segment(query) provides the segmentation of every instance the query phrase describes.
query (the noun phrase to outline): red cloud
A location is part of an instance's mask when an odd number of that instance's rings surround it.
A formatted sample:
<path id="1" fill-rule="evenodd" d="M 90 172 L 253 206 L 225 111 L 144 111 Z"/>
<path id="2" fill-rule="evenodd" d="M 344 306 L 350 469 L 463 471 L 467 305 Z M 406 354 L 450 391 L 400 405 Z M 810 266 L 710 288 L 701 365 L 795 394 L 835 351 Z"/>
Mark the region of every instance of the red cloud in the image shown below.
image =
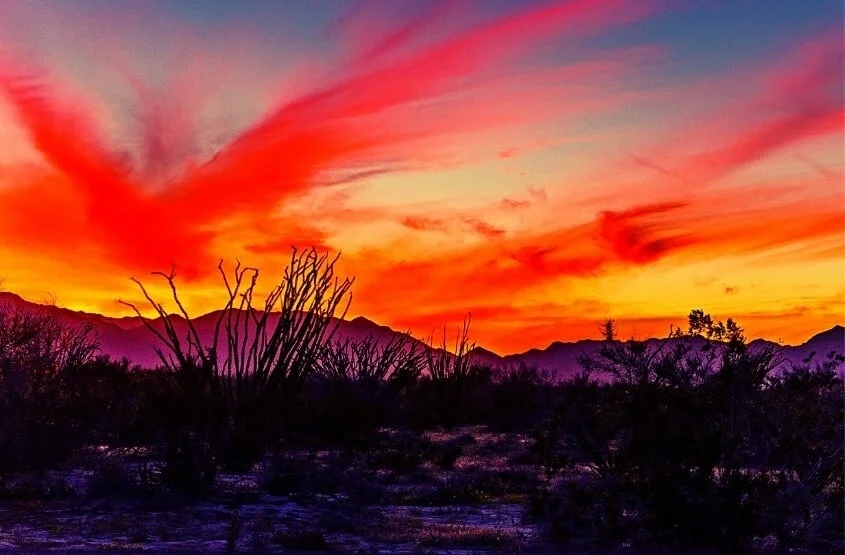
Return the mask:
<path id="1" fill-rule="evenodd" d="M 401 224 L 406 227 L 414 230 L 423 231 L 428 231 L 449 232 L 455 228 L 449 220 L 420 216 L 409 216 L 402 219 Z M 478 234 L 488 238 L 495 238 L 504 235 L 505 231 L 479 219 L 466 217 L 458 219 L 451 219 L 454 224 L 463 223 L 473 231 Z"/>
<path id="2" fill-rule="evenodd" d="M 657 225 L 668 214 L 679 209 L 682 205 L 656 205 L 641 207 L 621 214 L 601 214 L 591 223 L 535 234 L 500 239 L 496 242 L 476 245 L 450 255 L 439 255 L 419 261 L 395 263 L 389 260 L 382 261 L 369 276 L 364 276 L 357 282 L 359 303 L 369 305 L 386 296 L 405 306 L 445 306 L 458 301 L 471 306 L 484 304 L 488 300 L 501 298 L 560 277 L 593 275 L 615 265 L 642 264 L 651 262 L 686 244 L 671 229 L 661 230 Z M 412 287 L 418 280 L 425 280 L 426 288 Z M 663 222 L 663 227 L 671 228 L 671 222 Z"/>
<path id="3" fill-rule="evenodd" d="M 657 260 L 671 251 L 692 244 L 693 240 L 678 235 L 672 236 L 657 236 L 650 224 L 640 223 L 648 217 L 678 210 L 684 208 L 685 203 L 665 203 L 632 209 L 621 213 L 607 211 L 600 214 L 598 220 L 599 234 L 609 245 L 618 258 L 623 261 L 638 264 L 648 263 Z"/>
<path id="4" fill-rule="evenodd" d="M 749 75 L 736 86 L 743 89 L 734 100 L 704 122 L 696 121 L 691 127 L 679 129 L 672 141 L 664 141 L 672 145 L 670 150 L 659 148 L 647 156 L 631 156 L 637 164 L 648 167 L 668 177 L 672 185 L 682 182 L 706 185 L 803 141 L 840 133 L 845 123 L 845 109 L 843 105 L 843 55 L 841 45 L 829 33 L 803 42 L 791 53 L 756 74 Z M 652 190 L 658 184 L 650 183 Z"/>
<path id="5" fill-rule="evenodd" d="M 465 218 L 463 221 L 471 227 L 475 232 L 488 238 L 494 238 L 499 237 L 505 234 L 505 230 L 494 226 L 481 220 L 472 218 Z"/>
<path id="6" fill-rule="evenodd" d="M 26 236 L 27 246 L 45 248 L 61 238 L 77 250 L 93 250 L 131 272 L 179 264 L 187 275 L 197 276 L 213 266 L 211 248 L 233 221 L 248 228 L 260 221 L 279 219 L 279 208 L 314 188 L 393 170 L 392 161 L 420 144 L 459 130 L 479 129 L 489 125 L 490 114 L 507 112 L 489 105 L 472 116 L 473 99 L 451 100 L 472 89 L 483 90 L 485 80 L 493 79 L 490 70 L 507 66 L 517 53 L 528 51 L 542 36 L 583 36 L 639 18 L 653 8 L 646 3 L 629 4 L 618 0 L 583 0 L 564 4 L 524 8 L 492 20 L 432 38 L 431 27 L 449 23 L 447 13 L 436 10 L 385 34 L 362 35 L 361 54 L 336 66 L 328 84 L 317 82 L 296 98 L 278 103 L 277 107 L 233 139 L 208 161 L 196 160 L 192 142 L 203 95 L 189 78 L 177 77 L 170 87 L 156 93 L 124 66 L 118 69 L 138 95 L 140 131 L 131 166 L 99 129 L 101 120 L 115 120 L 112 115 L 69 99 L 62 85 L 47 86 L 47 79 L 0 71 L 0 89 L 7 95 L 38 151 L 58 174 L 51 180 L 21 179 L 13 190 L 0 190 L 0 215 L 6 218 L 3 235 Z M 73 218 L 56 218 L 47 225 L 34 213 L 42 207 L 25 201 L 38 196 L 44 204 L 65 197 Z M 416 105 L 441 99 L 452 113 L 468 113 L 464 118 L 412 117 Z M 477 232 L 494 238 L 503 231 L 474 218 L 466 222 Z M 322 233 L 316 230 L 305 237 L 291 236 L 287 240 L 322 241 Z M 266 244 L 251 243 L 250 250 L 264 252 Z M 13 217 L 4 214 L 11 207 L 22 212 Z M 120 59 L 106 52 L 110 64 Z M 472 86 L 466 85 L 470 75 L 476 79 Z M 191 93 L 182 98 L 182 86 Z M 515 112 L 514 124 L 523 117 Z"/>
<path id="7" fill-rule="evenodd" d="M 812 256 L 827 259 L 841 256 L 842 196 L 830 177 L 842 176 L 835 168 L 787 180 L 773 169 L 752 188 L 739 171 L 812 139 L 829 138 L 842 130 L 842 53 L 838 41 L 822 36 L 768 69 L 745 72 L 736 100 L 715 106 L 703 118 L 660 135 L 657 147 L 632 157 L 638 166 L 649 168 L 648 179 L 604 171 L 613 161 L 598 158 L 600 178 L 575 181 L 551 192 L 558 205 L 552 207 L 545 187 L 529 187 L 527 200 L 503 199 L 494 226 L 482 210 L 433 209 L 424 216 L 398 216 L 402 208 L 352 205 L 351 185 L 415 168 L 471 162 L 529 147 L 487 132 L 497 126 L 538 122 L 549 125 L 562 115 L 588 116 L 620 104 L 652 97 L 661 91 L 620 90 L 614 79 L 633 74 L 654 59 L 654 49 L 625 48 L 596 53 L 552 69 L 533 67 L 528 55 L 551 36 L 564 40 L 580 38 L 646 15 L 652 3 L 600 0 L 517 8 L 506 15 L 466 26 L 439 3 L 404 24 L 386 26 L 363 7 L 338 25 L 352 53 L 346 58 L 303 62 L 296 95 L 275 94 L 273 108 L 229 136 L 221 148 L 196 144 L 207 92 L 193 70 L 156 88 L 135 75 L 110 48 L 102 67 L 116 64 L 136 95 L 138 113 L 129 123 L 112 107 L 68 93 L 72 84 L 25 65 L 27 72 L 0 71 L 0 88 L 47 167 L 3 168 L 7 183 L 0 187 L 0 244 L 30 257 L 66 258 L 68 269 L 85 262 L 128 274 L 179 265 L 181 276 L 200 278 L 213 270 L 221 247 L 269 256 L 287 251 L 291 244 L 337 248 L 323 224 L 398 222 L 408 229 L 459 235 L 468 231 L 487 240 L 455 241 L 448 252 L 425 251 L 409 232 L 388 248 L 372 247 L 342 260 L 356 275 L 356 309 L 367 314 L 420 314 L 424 324 L 475 307 L 487 307 L 478 314 L 511 314 L 535 341 L 555 323 L 530 321 L 529 309 L 506 312 L 503 307 L 523 295 L 546 291 L 568 277 L 585 277 L 658 262 L 666 257 L 701 261 L 729 254 L 765 254 L 775 249 L 813 243 Z M 593 191 L 604 198 L 584 216 L 574 208 L 578 191 Z M 313 206 L 307 200 L 328 189 L 332 199 Z M 231 60 L 215 77 L 237 69 Z M 506 337 L 506 324 L 500 321 L 497 333 Z M 701 105 L 703 91 L 690 95 Z"/>
<path id="8" fill-rule="evenodd" d="M 436 219 L 418 216 L 408 216 L 401 221 L 402 225 L 411 229 L 425 231 L 433 231 L 431 230 L 441 231 L 445 230 L 446 226 L 444 222 Z"/>
<path id="9" fill-rule="evenodd" d="M 526 208 L 532 204 L 526 200 L 516 200 L 508 198 L 503 198 L 500 204 L 505 208 L 517 209 Z"/>

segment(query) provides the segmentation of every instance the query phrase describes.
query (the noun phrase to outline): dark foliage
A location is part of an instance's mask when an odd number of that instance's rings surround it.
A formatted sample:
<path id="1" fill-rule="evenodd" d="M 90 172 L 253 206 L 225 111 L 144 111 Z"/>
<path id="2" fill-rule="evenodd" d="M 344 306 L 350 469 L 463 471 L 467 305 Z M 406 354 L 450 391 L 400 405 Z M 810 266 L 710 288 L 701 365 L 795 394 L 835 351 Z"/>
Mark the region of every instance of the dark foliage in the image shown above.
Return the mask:
<path id="1" fill-rule="evenodd" d="M 595 356 L 583 360 L 584 373 L 562 384 L 554 384 L 535 368 L 489 368 L 474 362 L 466 321 L 453 348 L 423 346 L 408 336 L 380 344 L 372 337 L 342 343 L 330 340 L 329 317 L 346 289 L 335 290 L 320 269 L 328 261 L 313 256 L 294 260 L 293 293 L 283 287 L 274 293 L 287 304 L 278 325 L 263 311 L 237 312 L 244 272 L 228 285 L 232 300 L 217 326 L 226 345 L 205 345 L 195 329 L 186 340 L 174 326 L 165 328 L 164 368 L 143 371 L 96 355 L 96 339 L 88 328 L 68 329 L 46 314 L 0 307 L 0 496 L 22 498 L 62 498 L 75 494 L 72 485 L 49 477 L 45 471 L 63 466 L 96 470 L 86 494 L 103 497 L 167 493 L 206 495 L 213 490 L 220 467 L 243 471 L 262 460 L 266 469 L 262 490 L 279 496 L 351 490 L 349 483 L 361 478 L 355 495 L 373 502 L 384 500 L 375 480 L 406 481 L 462 468 L 477 445 L 471 434 L 438 440 L 420 432 L 477 423 L 495 431 L 533 431 L 533 450 L 514 471 L 471 470 L 472 479 L 441 483 L 415 493 L 395 493 L 406 504 L 484 503 L 536 487 L 540 469 L 544 483 L 529 500 L 529 514 L 545 523 L 555 540 L 571 544 L 630 543 L 679 549 L 702 546 L 729 553 L 771 548 L 842 551 L 845 388 L 837 373 L 843 356 L 810 357 L 792 370 L 776 374 L 777 350 L 750 346 L 734 321 L 719 322 L 700 311 L 690 313 L 688 329 L 659 342 L 619 341 L 612 321 L 602 325 L 607 340 Z M 277 534 L 275 544 L 290 549 L 325 549 L 330 546 L 317 531 Z M 288 457 L 296 447 L 334 454 L 331 461 Z M 99 454 L 99 444 L 146 453 L 120 459 Z M 303 320 L 315 290 L 326 297 L 312 307 L 323 319 Z M 258 375 L 247 371 L 250 364 L 264 365 Z M 232 545 L 241 532 L 233 524 Z"/>
<path id="2" fill-rule="evenodd" d="M 552 534 L 562 541 L 632 540 L 712 547 L 733 552 L 756 549 L 765 541 L 784 547 L 809 546 L 834 550 L 842 550 L 843 384 L 833 370 L 836 359 L 822 366 L 797 368 L 777 378 L 771 375 L 777 353 L 771 349 L 750 349 L 735 322 L 718 323 L 700 311 L 692 311 L 687 333 L 673 332 L 673 343 L 620 342 L 610 338 L 596 356 L 582 361 L 587 373 L 565 385 L 559 410 L 536 433 L 535 449 L 553 482 L 534 499 L 532 510 L 550 520 Z M 597 372 L 614 378 L 604 386 L 588 379 Z"/>
<path id="3" fill-rule="evenodd" d="M 85 417 L 92 413 L 81 414 L 79 400 L 68 386 L 74 383 L 79 370 L 93 361 L 96 347 L 91 328 L 68 329 L 46 312 L 26 311 L 4 306 L 0 310 L 0 472 L 18 469 L 44 469 L 67 457 L 82 441 L 80 430 L 87 430 Z"/>
<path id="4" fill-rule="evenodd" d="M 142 284 L 136 280 L 143 294 L 159 316 L 163 331 L 144 318 L 147 328 L 160 339 L 162 346 L 157 352 L 171 378 L 160 399 L 162 404 L 169 407 L 167 423 L 162 430 L 167 482 L 186 493 L 210 492 L 219 464 L 231 469 L 245 470 L 260 460 L 264 453 L 281 435 L 283 417 L 314 370 L 325 341 L 330 341 L 337 326 L 334 313 L 340 309 L 342 318 L 348 308 L 351 279 L 340 280 L 333 273 L 338 258 L 332 259 L 314 249 L 299 252 L 295 249 L 280 281 L 267 295 L 261 309 L 254 308 L 253 300 L 259 276 L 257 269 L 237 265 L 232 275 L 227 274 L 221 262 L 219 269 L 229 299 L 215 322 L 211 337 L 204 337 L 186 311 L 177 292 L 174 272 L 157 274 L 164 278 L 172 292 L 172 301 L 183 317 L 187 327 L 184 332 L 177 329 L 177 319 L 151 298 Z M 140 310 L 125 302 L 140 316 Z"/>
<path id="5" fill-rule="evenodd" d="M 289 429 L 308 441 L 323 440 L 331 443 L 354 444 L 366 441 L 381 426 L 395 423 L 399 417 L 399 403 L 417 383 L 422 370 L 423 354 L 409 333 L 380 343 L 372 334 L 358 341 L 331 342 L 324 346 L 314 373 L 307 384 L 298 412 L 309 415 L 307 419 L 296 421 Z"/>

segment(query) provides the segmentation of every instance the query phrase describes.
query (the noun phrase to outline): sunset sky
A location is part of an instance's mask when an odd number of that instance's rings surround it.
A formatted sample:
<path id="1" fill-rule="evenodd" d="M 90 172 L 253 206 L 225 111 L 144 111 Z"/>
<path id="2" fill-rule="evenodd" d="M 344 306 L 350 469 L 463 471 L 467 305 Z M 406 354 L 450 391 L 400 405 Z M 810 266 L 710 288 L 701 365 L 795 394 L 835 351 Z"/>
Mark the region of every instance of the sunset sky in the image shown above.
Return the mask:
<path id="1" fill-rule="evenodd" d="M 129 313 L 117 300 L 139 300 L 132 276 L 156 285 L 149 272 L 175 268 L 188 308 L 198 315 L 222 305 L 218 259 L 258 266 L 268 287 L 290 257 L 290 246 L 318 246 L 342 253 L 340 272 L 355 277 L 351 314 L 423 336 L 473 310 L 473 339 L 501 354 L 597 334 L 595 322 L 613 316 L 625 336 L 662 334 L 694 308 L 737 319 L 750 336 L 798 342 L 845 319 L 845 148 L 843 100 L 843 9 L 841 0 L 622 1 L 472 0 L 343 0 L 115 2 L 108 0 L 0 1 L 0 271 L 5 288 L 36 302 L 52 297 L 61 306 L 116 316 Z"/>

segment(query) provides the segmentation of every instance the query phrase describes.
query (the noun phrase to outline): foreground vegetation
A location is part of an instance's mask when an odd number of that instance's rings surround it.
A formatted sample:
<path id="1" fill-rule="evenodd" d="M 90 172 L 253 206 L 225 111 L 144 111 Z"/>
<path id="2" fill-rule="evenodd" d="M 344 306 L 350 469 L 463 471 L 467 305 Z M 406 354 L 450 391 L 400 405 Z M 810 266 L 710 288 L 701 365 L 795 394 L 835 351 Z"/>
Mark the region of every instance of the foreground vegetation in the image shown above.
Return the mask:
<path id="1" fill-rule="evenodd" d="M 238 266 L 230 275 L 220 267 L 229 300 L 221 312 L 212 341 L 206 341 L 192 324 L 184 335 L 164 308 L 139 284 L 164 326 L 149 325 L 160 341 L 160 368 L 143 370 L 97 356 L 96 338 L 91 329 L 67 329 L 47 314 L 0 307 L 0 493 L 7 505 L 25 512 L 31 499 L 114 503 L 126 510 L 187 511 L 213 499 L 242 508 L 228 512 L 218 548 L 242 546 L 247 527 L 263 549 L 332 548 L 331 533 L 368 534 L 370 545 L 409 541 L 399 525 L 430 507 L 520 507 L 520 522 L 542 533 L 531 539 L 521 527 L 501 534 L 476 522 L 420 520 L 412 543 L 419 549 L 466 547 L 511 551 L 547 543 L 576 550 L 624 545 L 645 548 L 707 548 L 716 553 L 792 549 L 820 552 L 843 551 L 843 382 L 836 374 L 842 355 L 812 361 L 775 376 L 776 350 L 750 349 L 740 327 L 693 310 L 686 331 L 675 330 L 663 344 L 617 340 L 612 322 L 606 322 L 604 347 L 582 362 L 583 373 L 564 382 L 550 381 L 539 368 L 488 368 L 472 362 L 468 320 L 449 350 L 446 343 L 424 349 L 407 336 L 385 342 L 373 337 L 340 343 L 334 336 L 335 316 L 344 316 L 352 282 L 334 277 L 334 260 L 313 251 L 295 252 L 282 280 L 256 308 L 257 270 Z M 242 506 L 281 499 L 301 507 L 320 506 L 324 519 L 305 525 L 287 511 L 265 519 L 245 519 Z M 172 275 L 161 275 L 173 290 L 173 302 L 185 318 Z M 344 511 L 329 510 L 325 500 L 340 501 Z"/>

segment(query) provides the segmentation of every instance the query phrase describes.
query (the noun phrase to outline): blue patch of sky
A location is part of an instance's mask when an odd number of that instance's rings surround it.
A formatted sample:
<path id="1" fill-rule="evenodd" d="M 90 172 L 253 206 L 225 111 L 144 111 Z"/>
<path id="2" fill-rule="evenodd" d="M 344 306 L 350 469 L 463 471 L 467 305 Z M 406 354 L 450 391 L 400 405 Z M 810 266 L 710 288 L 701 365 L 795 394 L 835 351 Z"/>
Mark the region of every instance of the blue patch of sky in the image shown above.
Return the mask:
<path id="1" fill-rule="evenodd" d="M 671 69 L 679 76 L 722 72 L 745 60 L 773 61 L 788 52 L 792 45 L 825 31 L 836 25 L 843 27 L 843 3 L 839 0 L 735 0 L 712 2 L 686 0 L 669 4 L 669 10 L 657 16 L 629 26 L 621 27 L 593 42 L 594 46 L 613 47 L 637 44 L 658 44 L 668 48 L 670 58 L 678 63 Z"/>

